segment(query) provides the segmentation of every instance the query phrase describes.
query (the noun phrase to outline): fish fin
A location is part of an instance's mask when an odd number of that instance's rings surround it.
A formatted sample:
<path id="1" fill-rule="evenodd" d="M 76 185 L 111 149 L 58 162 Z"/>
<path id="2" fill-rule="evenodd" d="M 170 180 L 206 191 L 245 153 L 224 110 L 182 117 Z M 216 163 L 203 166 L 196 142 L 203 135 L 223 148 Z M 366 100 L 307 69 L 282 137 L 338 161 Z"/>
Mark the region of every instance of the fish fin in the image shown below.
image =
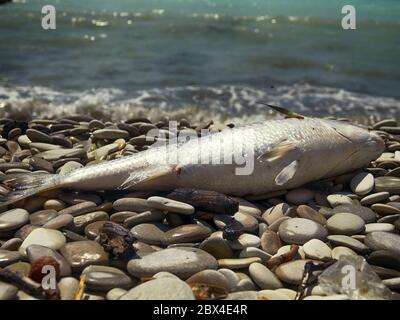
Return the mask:
<path id="1" fill-rule="evenodd" d="M 285 115 L 285 118 L 290 118 L 303 119 L 306 117 L 302 115 L 288 110 L 282 107 L 272 105 L 262 102 L 258 102 L 271 108 L 276 111 Z"/>
<path id="2" fill-rule="evenodd" d="M 117 190 L 126 190 L 132 188 L 138 184 L 147 183 L 160 178 L 174 173 L 179 174 L 175 171 L 175 167 L 168 166 L 160 168 L 159 166 L 155 166 L 146 169 L 146 171 L 139 174 L 136 172 L 132 172 L 128 177 L 121 185 Z"/>
<path id="3" fill-rule="evenodd" d="M 59 180 L 55 174 L 45 174 L 23 173 L 19 174 L 12 174 L 8 175 L 0 176 L 0 182 L 12 191 L 5 195 L 0 198 L 0 204 L 1 206 L 10 204 L 41 192 L 61 187 Z"/>
<path id="4" fill-rule="evenodd" d="M 297 149 L 297 147 L 294 142 L 290 142 L 285 140 L 274 147 L 270 150 L 257 157 L 257 159 L 261 161 L 261 162 L 265 161 L 269 161 L 270 162 L 279 159 L 283 158 L 291 152 Z"/>
<path id="5" fill-rule="evenodd" d="M 276 185 L 282 186 L 283 185 L 293 178 L 297 170 L 299 165 L 299 161 L 297 160 L 293 161 L 291 163 L 281 170 L 281 172 L 276 176 L 275 181 Z"/>

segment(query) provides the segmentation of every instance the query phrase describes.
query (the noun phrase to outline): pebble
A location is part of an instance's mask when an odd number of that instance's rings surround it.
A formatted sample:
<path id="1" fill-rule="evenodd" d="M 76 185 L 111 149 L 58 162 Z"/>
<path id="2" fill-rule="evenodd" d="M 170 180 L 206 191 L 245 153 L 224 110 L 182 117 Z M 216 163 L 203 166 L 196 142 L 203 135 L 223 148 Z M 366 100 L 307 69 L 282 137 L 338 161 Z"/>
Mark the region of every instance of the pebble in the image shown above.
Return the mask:
<path id="1" fill-rule="evenodd" d="M 348 204 L 348 205 L 352 205 L 353 203 L 351 198 L 345 195 L 337 194 L 330 194 L 332 195 L 328 195 L 327 200 L 331 206 L 333 208 L 339 205 Z"/>
<path id="2" fill-rule="evenodd" d="M 229 245 L 227 240 L 221 238 L 215 237 L 211 237 L 206 239 L 200 244 L 199 249 L 201 249 L 207 252 L 212 255 L 215 259 L 226 259 L 233 258 L 233 253 L 232 249 Z"/>
<path id="3" fill-rule="evenodd" d="M 70 242 L 64 245 L 59 251 L 68 262 L 71 267 L 73 272 L 78 272 L 85 268 L 86 266 L 91 265 L 108 265 L 108 257 L 106 253 L 101 245 L 94 241 L 88 240 Z"/>
<path id="4" fill-rule="evenodd" d="M 283 286 L 281 282 L 274 273 L 267 268 L 267 267 L 260 263 L 252 263 L 249 267 L 249 273 L 253 281 L 262 289 L 275 289 L 282 288 Z"/>
<path id="5" fill-rule="evenodd" d="M 288 297 L 288 295 L 283 293 L 276 290 L 262 290 L 258 292 L 257 299 L 260 300 L 295 300 Z"/>
<path id="6" fill-rule="evenodd" d="M 262 262 L 264 263 L 268 261 L 272 256 L 272 255 L 258 248 L 250 247 L 246 248 L 244 248 L 239 254 L 239 258 L 257 257 L 261 258 Z"/>
<path id="7" fill-rule="evenodd" d="M 259 247 L 261 243 L 261 239 L 257 236 L 252 234 L 244 233 L 239 236 L 237 240 L 230 241 L 230 239 L 228 242 L 231 248 L 235 250 L 239 250 L 243 249 L 247 247 Z"/>
<path id="8" fill-rule="evenodd" d="M 86 213 L 93 212 L 95 209 L 97 205 L 95 202 L 91 201 L 85 201 L 78 203 L 68 207 L 59 211 L 59 215 L 64 214 L 69 214 L 75 217 Z"/>
<path id="9" fill-rule="evenodd" d="M 164 243 L 168 245 L 170 244 L 183 243 L 192 242 L 196 242 L 201 241 L 210 236 L 212 230 L 204 226 L 197 224 L 187 224 L 189 225 L 184 225 L 176 227 L 164 233 Z"/>
<path id="10" fill-rule="evenodd" d="M 292 218 L 289 218 L 291 217 L 285 216 L 283 217 L 282 217 L 273 222 L 272 224 L 268 226 L 268 229 L 274 232 L 278 232 L 280 224 L 284 221 Z"/>
<path id="11" fill-rule="evenodd" d="M 331 255 L 333 259 L 338 260 L 341 256 L 350 255 L 357 255 L 357 253 L 351 249 L 347 247 L 342 246 L 338 246 L 334 248 L 333 248 L 331 252 Z"/>
<path id="12" fill-rule="evenodd" d="M 23 241 L 21 240 L 23 239 L 15 238 L 11 238 L 3 243 L 0 247 L 1 249 L 5 250 L 14 251 L 18 251 L 19 248 Z"/>
<path id="13" fill-rule="evenodd" d="M 400 194 L 400 177 L 382 176 L 384 177 L 379 177 L 375 178 L 375 191 L 377 192 L 381 192 L 385 191 L 390 193 L 391 194 Z"/>
<path id="14" fill-rule="evenodd" d="M 353 250 L 358 253 L 365 253 L 369 251 L 369 248 L 361 242 L 351 237 L 343 235 L 330 235 L 326 238 L 332 243 L 340 246 L 344 246 L 349 248 Z"/>
<path id="15" fill-rule="evenodd" d="M 11 271 L 20 275 L 21 276 L 23 276 L 28 277 L 30 273 L 31 269 L 31 265 L 29 263 L 25 262 L 18 262 L 11 264 L 4 268 L 7 270 Z"/>
<path id="16" fill-rule="evenodd" d="M 34 244 L 29 246 L 26 250 L 28 258 L 31 264 L 33 263 L 40 258 L 47 256 L 54 258 L 55 261 L 59 264 L 60 268 L 60 276 L 63 277 L 71 275 L 71 268 L 65 258 L 56 251 L 46 247 L 40 245 L 36 245 Z"/>
<path id="17" fill-rule="evenodd" d="M 395 227 L 393 224 L 389 223 L 371 223 L 365 225 L 365 233 L 378 232 L 393 232 L 395 231 Z"/>
<path id="18" fill-rule="evenodd" d="M 239 208 L 238 212 L 255 217 L 257 217 L 261 216 L 261 210 L 254 204 L 246 200 L 240 198 L 239 201 Z"/>
<path id="19" fill-rule="evenodd" d="M 285 203 L 282 203 L 268 209 L 263 213 L 262 218 L 266 221 L 269 226 L 277 220 L 283 217 L 285 214 L 290 208 L 290 206 L 289 205 Z"/>
<path id="20" fill-rule="evenodd" d="M 26 256 L 26 250 L 29 246 L 34 244 L 39 245 L 55 250 L 57 250 L 64 246 L 66 242 L 66 238 L 60 231 L 56 230 L 49 229 L 43 228 L 37 228 L 30 233 L 23 242 L 20 247 L 19 251 L 21 255 Z"/>
<path id="21" fill-rule="evenodd" d="M 231 292 L 235 291 L 236 288 L 240 280 L 239 276 L 233 271 L 229 269 L 223 268 L 217 270 L 219 272 L 224 276 L 228 283 L 228 291 Z"/>
<path id="22" fill-rule="evenodd" d="M 65 204 L 63 201 L 56 199 L 48 199 L 50 200 L 46 200 L 46 201 L 43 205 L 43 209 L 47 210 L 51 210 L 52 209 L 58 211 L 59 211 L 65 208 Z"/>
<path id="23" fill-rule="evenodd" d="M 223 300 L 257 300 L 258 298 L 258 292 L 254 290 L 246 290 L 248 291 L 243 291 L 231 293 Z"/>
<path id="24" fill-rule="evenodd" d="M 328 230 L 330 234 L 352 235 L 364 232 L 365 228 L 365 224 L 364 220 L 360 217 L 356 215 L 349 213 L 337 213 L 327 220 L 327 224 L 326 225 Z"/>
<path id="25" fill-rule="evenodd" d="M 278 231 L 280 238 L 284 241 L 289 244 L 299 244 L 301 245 L 312 239 L 319 239 L 323 241 L 325 240 L 328 234 L 325 228 L 321 225 L 311 220 L 306 219 L 302 218 L 293 218 L 283 222 L 280 226 Z"/>
<path id="26" fill-rule="evenodd" d="M 269 254 L 272 255 L 276 254 L 278 250 L 282 245 L 282 243 L 279 236 L 276 232 L 269 230 L 267 230 L 262 234 L 261 239 L 261 246 L 264 251 Z"/>
<path id="27" fill-rule="evenodd" d="M 216 287 L 221 288 L 227 292 L 229 292 L 231 286 L 227 279 L 221 272 L 214 270 L 203 270 L 193 275 L 185 281 L 189 284 L 205 284 L 211 287 Z"/>
<path id="28" fill-rule="evenodd" d="M 161 271 L 167 271 L 183 279 L 186 279 L 198 272 L 207 269 L 217 269 L 217 260 L 210 254 L 200 249 L 183 247 L 169 248 L 148 254 L 141 259 L 133 259 L 128 262 L 127 269 L 129 273 L 136 277 L 150 277 Z"/>
<path id="29" fill-rule="evenodd" d="M 150 224 L 144 223 L 135 226 L 130 230 L 134 237 L 138 240 L 143 242 L 147 244 L 154 245 L 162 246 L 166 243 L 165 236 L 165 232 L 169 228 L 164 225 L 158 224 Z"/>
<path id="30" fill-rule="evenodd" d="M 168 277 L 163 277 L 156 279 L 145 282 L 135 287 L 122 296 L 121 296 L 119 300 L 195 300 L 192 290 L 188 284 L 182 280 Z"/>
<path id="31" fill-rule="evenodd" d="M 52 209 L 48 209 L 50 210 L 41 210 L 34 213 L 33 213 L 29 216 L 30 222 L 32 225 L 43 226 L 44 224 L 58 215 L 57 211 Z"/>
<path id="32" fill-rule="evenodd" d="M 17 208 L 18 209 L 14 209 L 6 211 L 0 214 L 0 232 L 8 231 L 17 229 L 25 224 L 29 221 L 29 215 L 28 211 L 23 209 Z"/>
<path id="33" fill-rule="evenodd" d="M 109 300 L 113 301 L 118 300 L 124 295 L 128 292 L 127 290 L 119 288 L 114 288 L 109 291 L 108 291 L 106 295 L 106 299 Z"/>
<path id="34" fill-rule="evenodd" d="M 194 207 L 188 204 L 181 202 L 162 197 L 154 196 L 147 199 L 147 203 L 150 207 L 164 211 L 165 211 L 182 214 L 185 215 L 191 215 L 194 213 L 195 209 Z"/>
<path id="35" fill-rule="evenodd" d="M 131 228 L 136 225 L 143 223 L 152 222 L 160 222 L 165 218 L 165 214 L 161 211 L 156 209 L 152 209 L 152 210 L 145 211 L 141 213 L 133 215 L 123 220 L 124 226 L 127 228 Z"/>
<path id="36" fill-rule="evenodd" d="M 322 225 L 325 225 L 327 221 L 327 220 L 324 216 L 324 215 L 310 207 L 306 205 L 299 205 L 296 210 L 298 217 L 311 220 L 316 222 Z"/>
<path id="37" fill-rule="evenodd" d="M 307 242 L 303 245 L 303 250 L 307 258 L 312 259 L 324 261 L 328 261 L 332 259 L 332 251 L 330 247 L 325 243 L 320 240 L 316 239 L 312 239 Z"/>
<path id="38" fill-rule="evenodd" d="M 18 291 L 18 289 L 16 286 L 0 281 L 0 301 L 9 300 L 11 300 L 15 299 Z"/>
<path id="39" fill-rule="evenodd" d="M 399 290 L 400 288 L 400 277 L 395 277 L 397 278 L 386 279 L 382 280 L 382 283 L 390 289 L 393 290 Z"/>
<path id="40" fill-rule="evenodd" d="M 275 273 L 280 280 L 286 283 L 298 285 L 300 285 L 302 281 L 305 265 L 308 262 L 314 260 L 295 260 L 293 261 L 287 262 L 280 265 L 276 268 Z M 318 263 L 316 262 L 314 261 L 314 263 Z"/>
<path id="41" fill-rule="evenodd" d="M 45 228 L 52 229 L 56 229 L 55 230 L 64 228 L 72 224 L 74 220 L 74 217 L 70 214 L 62 214 L 60 215 L 59 215 L 47 222 L 42 226 Z"/>
<path id="42" fill-rule="evenodd" d="M 88 289 L 96 291 L 108 291 L 114 288 L 130 289 L 133 285 L 133 282 L 131 278 L 119 269 L 113 267 L 93 265 L 91 265 L 82 270 L 82 275 L 85 275 L 85 283 Z"/>
<path id="43" fill-rule="evenodd" d="M 364 197 L 360 200 L 360 204 L 363 205 L 371 205 L 385 200 L 389 198 L 390 194 L 389 192 L 384 191 L 382 192 L 381 192 L 370 194 Z"/>
<path id="44" fill-rule="evenodd" d="M 116 211 L 130 211 L 138 213 L 141 213 L 150 210 L 150 206 L 148 204 L 146 199 L 130 197 L 125 197 L 127 198 L 122 198 L 115 201 L 114 201 L 113 205 L 113 209 Z"/>
<path id="45" fill-rule="evenodd" d="M 353 178 L 350 183 L 350 187 L 352 191 L 356 194 L 361 196 L 370 193 L 374 187 L 374 177 L 371 173 L 363 172 L 362 172 L 353 177 Z"/>
<path id="46" fill-rule="evenodd" d="M 370 248 L 375 251 L 378 250 L 387 250 L 391 251 L 395 254 L 400 255 L 400 235 L 389 232 L 371 232 L 373 233 L 368 233 L 364 241 L 365 245 L 366 245 Z"/>
<path id="47" fill-rule="evenodd" d="M 58 283 L 58 288 L 60 292 L 60 296 L 61 300 L 75 300 L 75 297 L 77 292 L 79 288 L 79 281 L 76 279 L 72 277 L 63 277 Z"/>
<path id="48" fill-rule="evenodd" d="M 388 204 L 384 204 L 376 203 L 371 206 L 372 211 L 373 210 L 381 216 L 397 214 L 400 214 L 400 208 L 398 208 L 392 205 Z"/>
<path id="49" fill-rule="evenodd" d="M 73 221 L 73 225 L 69 229 L 73 231 L 78 233 L 82 233 L 82 232 L 87 225 L 93 222 L 98 221 L 105 221 L 109 220 L 109 217 L 107 213 L 103 211 L 97 211 L 85 214 L 74 217 Z"/>
<path id="50" fill-rule="evenodd" d="M 297 205 L 307 203 L 314 198 L 315 193 L 311 190 L 303 188 L 298 188 L 300 189 L 293 189 L 286 193 L 285 198 L 287 202 Z"/>
<path id="51" fill-rule="evenodd" d="M 109 139 L 113 140 L 121 138 L 125 139 L 130 137 L 128 132 L 124 130 L 112 129 L 104 128 L 106 129 L 101 129 L 95 130 L 92 134 L 94 139 Z"/>
<path id="52" fill-rule="evenodd" d="M 368 257 L 367 260 L 371 265 L 374 265 L 397 270 L 400 270 L 400 256 L 398 255 L 394 255 L 392 251 L 384 250 L 373 251 Z"/>
<path id="53" fill-rule="evenodd" d="M 2 268 L 14 263 L 21 259 L 21 255 L 20 253 L 16 251 L 12 251 L 1 249 L 0 250 L 0 267 Z"/>
<path id="54" fill-rule="evenodd" d="M 241 269 L 249 267 L 252 263 L 258 262 L 260 263 L 261 262 L 261 258 L 257 257 L 253 257 L 249 258 L 244 258 L 224 259 L 220 259 L 218 260 L 218 264 L 219 268 L 236 269 Z"/>

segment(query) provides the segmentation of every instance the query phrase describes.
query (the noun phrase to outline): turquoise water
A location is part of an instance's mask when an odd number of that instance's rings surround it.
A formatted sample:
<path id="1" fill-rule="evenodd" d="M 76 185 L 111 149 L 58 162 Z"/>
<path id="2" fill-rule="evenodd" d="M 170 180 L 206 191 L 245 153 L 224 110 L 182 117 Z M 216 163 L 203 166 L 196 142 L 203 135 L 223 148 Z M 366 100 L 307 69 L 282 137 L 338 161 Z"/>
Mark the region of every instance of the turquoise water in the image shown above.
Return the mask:
<path id="1" fill-rule="evenodd" d="M 357 11 L 357 30 L 344 31 L 341 27 L 341 9 L 348 1 L 305 0 L 301 1 L 277 0 L 240 1 L 236 0 L 148 0 L 24 1 L 20 1 L 0 6 L 0 101 L 19 102 L 45 101 L 55 106 L 73 104 L 109 104 L 115 106 L 128 103 L 173 108 L 192 104 L 219 111 L 239 114 L 260 112 L 256 101 L 261 100 L 314 114 L 387 112 L 399 116 L 400 110 L 400 0 L 351 0 Z M 41 6 L 52 3 L 57 11 L 57 30 L 46 31 L 41 28 Z"/>

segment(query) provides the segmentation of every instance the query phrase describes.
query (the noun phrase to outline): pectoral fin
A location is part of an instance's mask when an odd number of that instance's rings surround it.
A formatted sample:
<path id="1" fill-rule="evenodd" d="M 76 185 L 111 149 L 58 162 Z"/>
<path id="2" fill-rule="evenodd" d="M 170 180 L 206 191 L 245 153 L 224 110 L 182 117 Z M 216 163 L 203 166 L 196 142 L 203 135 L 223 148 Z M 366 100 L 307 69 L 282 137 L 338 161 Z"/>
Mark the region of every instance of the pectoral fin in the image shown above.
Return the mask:
<path id="1" fill-rule="evenodd" d="M 299 165 L 299 161 L 297 160 L 296 160 L 292 162 L 284 168 L 282 170 L 276 177 L 275 180 L 276 185 L 277 185 L 281 186 L 285 184 L 293 178 L 297 170 Z"/>
<path id="2" fill-rule="evenodd" d="M 139 168 L 130 174 L 127 178 L 121 185 L 118 189 L 121 190 L 125 190 L 130 189 L 134 187 L 138 184 L 142 184 L 147 183 L 172 174 L 176 174 L 175 172 L 175 168 L 171 166 L 166 166 L 162 167 L 156 166 L 151 166 L 144 169 Z"/>
<path id="3" fill-rule="evenodd" d="M 277 106 L 272 105 L 262 102 L 259 103 L 267 106 L 271 108 L 276 111 L 285 115 L 285 118 L 290 118 L 303 119 L 306 117 L 302 115 L 288 110 L 284 108 Z"/>
<path id="4" fill-rule="evenodd" d="M 286 156 L 297 148 L 295 144 L 292 142 L 284 141 L 274 147 L 270 150 L 259 156 L 257 159 L 261 161 L 261 162 L 266 161 L 272 162 L 272 161 L 284 158 Z"/>

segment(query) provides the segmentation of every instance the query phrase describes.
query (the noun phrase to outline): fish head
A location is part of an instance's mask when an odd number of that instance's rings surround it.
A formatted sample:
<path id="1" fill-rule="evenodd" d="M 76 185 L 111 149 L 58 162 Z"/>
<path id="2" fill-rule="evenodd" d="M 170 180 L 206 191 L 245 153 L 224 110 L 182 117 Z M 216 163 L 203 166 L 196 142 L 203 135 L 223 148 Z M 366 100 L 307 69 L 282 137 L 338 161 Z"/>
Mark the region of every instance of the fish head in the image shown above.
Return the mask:
<path id="1" fill-rule="evenodd" d="M 383 140 L 377 133 L 373 131 L 369 131 L 359 126 L 344 122 L 338 121 L 332 121 L 331 125 L 335 132 L 344 138 L 347 148 L 350 152 L 350 156 L 347 160 L 353 162 L 355 167 L 359 167 L 363 166 L 368 165 L 370 161 L 377 159 L 383 152 L 385 148 L 385 144 Z"/>

